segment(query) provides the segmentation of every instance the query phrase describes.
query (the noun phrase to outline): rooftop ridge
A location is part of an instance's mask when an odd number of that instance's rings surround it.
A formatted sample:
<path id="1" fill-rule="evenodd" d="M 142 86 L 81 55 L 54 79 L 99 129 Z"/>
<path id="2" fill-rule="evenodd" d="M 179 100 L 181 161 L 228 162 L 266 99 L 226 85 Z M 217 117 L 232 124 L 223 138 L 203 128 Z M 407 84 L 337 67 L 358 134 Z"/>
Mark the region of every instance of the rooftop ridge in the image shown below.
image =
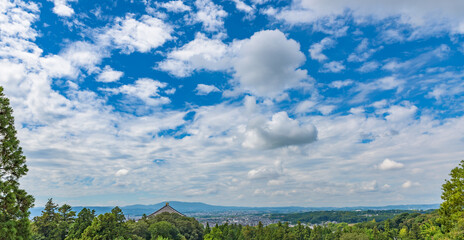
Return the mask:
<path id="1" fill-rule="evenodd" d="M 173 213 L 180 214 L 178 215 L 184 216 L 185 216 L 185 215 L 176 210 L 168 204 L 170 203 L 168 202 L 166 202 L 165 206 L 164 206 L 158 210 L 149 215 L 148 216 L 148 217 L 153 216 L 155 216 L 164 212 Z"/>

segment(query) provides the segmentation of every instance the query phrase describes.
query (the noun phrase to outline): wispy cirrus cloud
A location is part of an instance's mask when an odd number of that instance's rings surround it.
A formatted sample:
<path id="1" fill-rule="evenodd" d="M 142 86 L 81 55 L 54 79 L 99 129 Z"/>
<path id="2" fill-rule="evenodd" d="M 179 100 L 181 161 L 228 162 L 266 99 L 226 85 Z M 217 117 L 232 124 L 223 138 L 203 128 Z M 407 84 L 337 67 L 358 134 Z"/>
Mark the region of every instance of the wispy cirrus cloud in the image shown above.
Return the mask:
<path id="1" fill-rule="evenodd" d="M 142 101 L 146 104 L 150 106 L 156 106 L 169 103 L 170 99 L 167 97 L 160 95 L 160 89 L 166 88 L 167 84 L 162 82 L 147 78 L 142 78 L 137 80 L 136 80 L 134 84 L 123 85 L 117 88 L 100 88 L 100 90 L 113 94 L 121 94 L 125 95 L 130 99 L 134 98 Z"/>
<path id="2" fill-rule="evenodd" d="M 271 15 L 278 19 L 286 22 L 292 24 L 313 23 L 320 19 L 332 16 L 340 16 L 348 13 L 354 16 L 356 21 L 363 22 L 368 19 L 381 20 L 391 17 L 398 17 L 400 22 L 407 23 L 414 27 L 428 27 L 428 25 L 438 25 L 447 27 L 451 32 L 463 33 L 462 24 L 464 18 L 458 14 L 456 10 L 464 7 L 463 3 L 457 0 L 449 1 L 439 6 L 437 6 L 433 0 L 400 2 L 393 4 L 389 1 L 380 1 L 375 3 L 367 1 L 352 1 L 348 2 L 342 1 L 337 1 L 328 3 L 321 0 L 305 0 L 301 1 L 292 1 L 291 5 L 280 9 L 276 9 L 270 12 Z"/>

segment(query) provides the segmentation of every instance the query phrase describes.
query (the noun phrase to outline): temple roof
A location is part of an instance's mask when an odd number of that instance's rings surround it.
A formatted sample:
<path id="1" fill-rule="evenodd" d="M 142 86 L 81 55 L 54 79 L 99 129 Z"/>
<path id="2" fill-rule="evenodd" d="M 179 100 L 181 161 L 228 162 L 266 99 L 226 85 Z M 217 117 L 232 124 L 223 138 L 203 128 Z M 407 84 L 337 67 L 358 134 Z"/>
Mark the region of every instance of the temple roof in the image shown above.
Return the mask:
<path id="1" fill-rule="evenodd" d="M 175 213 L 181 215 L 181 216 L 185 216 L 185 215 L 179 212 L 170 206 L 168 202 L 166 202 L 166 205 L 161 208 L 153 213 L 149 215 L 148 216 L 148 217 L 155 216 L 162 213 L 166 212 L 171 213 Z"/>

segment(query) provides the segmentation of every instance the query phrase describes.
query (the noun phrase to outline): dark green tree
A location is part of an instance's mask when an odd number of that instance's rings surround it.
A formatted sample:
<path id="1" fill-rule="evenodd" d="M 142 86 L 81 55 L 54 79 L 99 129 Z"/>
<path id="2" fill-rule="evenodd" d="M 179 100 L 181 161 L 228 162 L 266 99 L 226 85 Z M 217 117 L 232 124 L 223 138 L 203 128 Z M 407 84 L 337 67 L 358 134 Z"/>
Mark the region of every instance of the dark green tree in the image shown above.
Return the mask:
<path id="1" fill-rule="evenodd" d="M 29 239 L 31 236 L 29 217 L 29 208 L 33 207 L 34 198 L 24 190 L 20 188 L 18 180 L 27 173 L 28 169 L 26 165 L 26 159 L 19 144 L 20 143 L 16 136 L 16 131 L 14 125 L 14 119 L 12 115 L 13 111 L 10 105 L 9 100 L 3 93 L 3 87 L 0 87 L 0 235 L 3 240 L 18 239 Z"/>
<path id="2" fill-rule="evenodd" d="M 60 239 L 58 227 L 59 215 L 57 212 L 58 206 L 57 204 L 53 203 L 53 199 L 50 198 L 47 202 L 41 216 L 34 217 L 33 221 L 34 221 L 33 225 L 35 234 L 38 235 L 34 238 L 41 239 L 39 238 L 48 239 Z"/>
<path id="3" fill-rule="evenodd" d="M 210 233 L 211 229 L 208 222 L 207 222 L 204 233 L 205 235 L 209 233 Z"/>
<path id="4" fill-rule="evenodd" d="M 366 233 L 360 232 L 346 232 L 348 233 L 343 233 L 340 238 L 340 240 L 355 240 L 353 239 L 360 240 L 369 240 L 369 238 Z"/>
<path id="5" fill-rule="evenodd" d="M 152 240 L 156 240 L 157 238 L 161 236 L 161 237 L 175 240 L 181 240 L 183 236 L 180 234 L 178 229 L 172 224 L 166 221 L 162 221 L 151 224 L 148 230 L 149 230 L 151 237 Z"/>
<path id="6" fill-rule="evenodd" d="M 294 228 L 294 232 L 295 232 L 296 239 L 300 240 L 309 239 L 309 233 L 306 228 L 302 225 L 300 221 L 299 220 L 297 224 Z"/>
<path id="7" fill-rule="evenodd" d="M 85 229 L 91 225 L 93 220 L 95 217 L 95 210 L 91 210 L 87 208 L 83 208 L 78 214 L 77 218 L 75 220 L 70 227 L 68 235 L 65 239 L 70 240 L 78 239 L 80 238 Z"/>
<path id="8" fill-rule="evenodd" d="M 165 221 L 169 222 L 175 226 L 179 230 L 180 234 L 188 240 L 202 240 L 204 231 L 203 226 L 194 218 L 184 216 L 174 213 L 169 213 L 165 212 L 147 219 L 150 224 L 161 221 Z"/>
<path id="9" fill-rule="evenodd" d="M 125 223 L 129 231 L 132 235 L 131 236 L 132 240 L 137 239 L 149 239 L 152 237 L 151 236 L 148 230 L 149 226 L 148 222 L 146 220 L 142 219 L 138 220 L 140 221 L 129 220 L 126 222 Z"/>
<path id="10" fill-rule="evenodd" d="M 445 232 L 448 232 L 458 220 L 464 218 L 464 160 L 462 160 L 459 165 L 459 166 L 451 170 L 450 175 L 451 178 L 449 180 L 445 180 L 445 182 L 442 186 L 442 197 L 443 201 L 440 207 L 439 212 Z"/>
<path id="11" fill-rule="evenodd" d="M 104 240 L 125 239 L 129 234 L 127 227 L 124 223 L 125 218 L 120 208 L 116 207 L 112 209 L 111 213 L 107 213 L 100 215 L 93 220 L 91 225 L 85 229 L 82 235 L 81 240 Z"/>
<path id="12" fill-rule="evenodd" d="M 223 234 L 219 227 L 216 227 L 212 228 L 211 232 L 205 235 L 204 238 L 206 240 L 222 240 L 224 239 Z"/>
<path id="13" fill-rule="evenodd" d="M 58 233 L 59 239 L 65 239 L 68 235 L 70 226 L 71 226 L 75 219 L 74 218 L 76 214 L 75 211 L 71 211 L 71 206 L 67 204 L 63 204 L 58 210 L 58 227 L 57 231 Z"/>

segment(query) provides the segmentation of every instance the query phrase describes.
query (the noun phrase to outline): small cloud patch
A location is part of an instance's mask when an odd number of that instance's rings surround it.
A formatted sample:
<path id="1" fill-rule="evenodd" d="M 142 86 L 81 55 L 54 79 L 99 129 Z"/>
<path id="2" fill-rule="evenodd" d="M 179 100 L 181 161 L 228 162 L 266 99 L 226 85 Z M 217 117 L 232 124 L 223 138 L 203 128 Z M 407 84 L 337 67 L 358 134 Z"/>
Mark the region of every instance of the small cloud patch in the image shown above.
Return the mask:
<path id="1" fill-rule="evenodd" d="M 118 170 L 115 174 L 115 176 L 119 177 L 120 176 L 124 176 L 128 174 L 129 172 L 129 170 L 125 169 L 122 169 Z"/>
<path id="2" fill-rule="evenodd" d="M 199 95 L 207 95 L 213 92 L 220 92 L 220 90 L 216 87 L 213 85 L 198 84 L 196 88 L 196 94 Z"/>
<path id="3" fill-rule="evenodd" d="M 406 189 L 410 188 L 414 186 L 419 186 L 420 184 L 416 182 L 412 182 L 408 180 L 409 181 L 407 181 L 402 184 L 402 187 Z"/>
<path id="4" fill-rule="evenodd" d="M 400 169 L 404 167 L 404 164 L 397 162 L 394 161 L 387 158 L 377 167 L 381 170 L 387 170 Z"/>
<path id="5" fill-rule="evenodd" d="M 109 66 L 105 66 L 105 67 L 98 77 L 97 77 L 96 81 L 101 82 L 106 82 L 104 83 L 113 82 L 119 81 L 118 80 L 123 76 L 123 72 L 114 70 Z"/>

